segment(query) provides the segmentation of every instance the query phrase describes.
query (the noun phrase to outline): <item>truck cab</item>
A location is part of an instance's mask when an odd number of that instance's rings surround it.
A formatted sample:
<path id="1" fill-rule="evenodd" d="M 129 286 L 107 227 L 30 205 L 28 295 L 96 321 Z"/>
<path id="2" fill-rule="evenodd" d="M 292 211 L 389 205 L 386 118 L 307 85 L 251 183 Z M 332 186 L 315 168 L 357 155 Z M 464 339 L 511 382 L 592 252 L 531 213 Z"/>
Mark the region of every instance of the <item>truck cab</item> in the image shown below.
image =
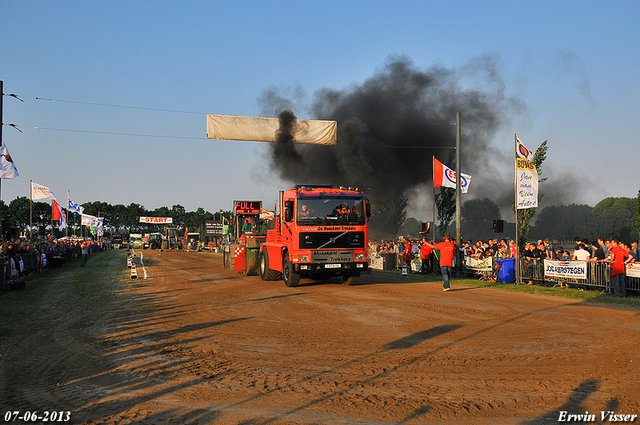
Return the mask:
<path id="1" fill-rule="evenodd" d="M 334 188 L 330 186 L 319 186 L 299 185 L 285 192 L 280 192 L 280 210 L 276 218 L 275 229 L 268 231 L 266 241 L 260 245 L 260 273 L 263 280 L 274 280 L 282 277 L 287 286 L 297 286 L 302 276 L 342 276 L 345 284 L 350 285 L 359 283 L 360 273 L 368 269 L 367 247 L 368 239 L 367 221 L 370 214 L 370 206 L 364 193 L 354 188 Z"/>

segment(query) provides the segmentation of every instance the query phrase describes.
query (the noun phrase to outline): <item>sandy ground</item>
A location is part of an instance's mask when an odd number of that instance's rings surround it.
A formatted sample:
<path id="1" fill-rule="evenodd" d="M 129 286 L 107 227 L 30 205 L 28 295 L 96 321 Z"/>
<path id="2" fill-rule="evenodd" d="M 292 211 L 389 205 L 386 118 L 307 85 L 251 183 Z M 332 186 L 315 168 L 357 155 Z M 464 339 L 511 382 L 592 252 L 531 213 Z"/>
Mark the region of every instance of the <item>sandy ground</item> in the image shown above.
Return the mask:
<path id="1" fill-rule="evenodd" d="M 136 260 L 139 278 L 110 280 L 115 295 L 86 309 L 65 304 L 64 275 L 50 284 L 47 300 L 30 332 L 5 344 L 0 362 L 0 421 L 7 411 L 69 412 L 66 423 L 109 424 L 518 424 L 556 423 L 565 414 L 594 414 L 599 424 L 602 411 L 614 410 L 618 414 L 640 414 L 640 313 L 561 298 L 517 293 L 463 286 L 454 282 L 450 292 L 443 292 L 441 282 L 424 282 L 376 272 L 363 276 L 360 285 L 348 287 L 337 278 L 322 282 L 304 280 L 298 288 L 287 288 L 282 281 L 268 282 L 223 268 L 220 254 L 144 251 Z M 125 251 L 97 254 L 111 256 L 107 268 L 120 269 L 125 265 Z"/>

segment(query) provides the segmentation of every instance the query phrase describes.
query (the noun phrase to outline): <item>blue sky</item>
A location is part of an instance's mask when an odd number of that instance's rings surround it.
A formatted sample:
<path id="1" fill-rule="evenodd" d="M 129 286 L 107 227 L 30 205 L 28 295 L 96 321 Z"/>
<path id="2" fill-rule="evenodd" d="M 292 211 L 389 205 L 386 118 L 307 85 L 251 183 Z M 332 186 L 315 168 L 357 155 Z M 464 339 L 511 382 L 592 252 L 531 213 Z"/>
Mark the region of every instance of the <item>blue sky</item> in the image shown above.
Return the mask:
<path id="1" fill-rule="evenodd" d="M 73 202 L 104 201 L 113 204 L 139 203 L 149 209 L 180 204 L 191 210 L 202 207 L 209 211 L 230 210 L 233 199 L 260 200 L 272 205 L 278 191 L 295 182 L 282 182 L 265 166 L 267 149 L 264 143 L 206 140 L 205 113 L 262 116 L 258 100 L 265 90 L 275 89 L 283 93 L 301 93 L 302 102 L 309 102 L 317 90 L 324 88 L 343 90 L 368 80 L 393 55 L 405 56 L 420 70 L 436 65 L 460 70 L 478 57 L 489 56 L 495 60 L 506 95 L 520 99 L 526 107 L 497 132 L 491 146 L 506 153 L 513 149 L 513 134 L 517 134 L 530 149 L 549 139 L 548 159 L 543 166 L 547 184 L 573 192 L 568 201 L 593 205 L 607 196 L 636 197 L 640 186 L 637 176 L 640 93 L 637 77 L 640 63 L 640 1 L 558 1 L 517 2 L 499 1 L 388 1 L 271 1 L 249 2 L 188 1 L 111 1 L 107 2 L 2 0 L 0 19 L 0 79 L 4 81 L 4 93 L 16 93 L 25 103 L 5 96 L 3 122 L 19 125 L 22 133 L 4 125 L 3 138 L 19 170 L 20 178 L 2 181 L 2 198 L 6 203 L 18 196 L 29 196 L 29 179 L 51 188 L 60 201 L 70 189 Z M 410 213 L 431 209 L 427 195 L 410 201 Z M 490 172 L 485 176 L 475 174 L 468 198 L 473 197 L 473 184 L 492 184 Z M 513 163 L 507 162 L 500 172 L 513 175 Z M 463 155 L 462 163 L 474 160 Z"/>

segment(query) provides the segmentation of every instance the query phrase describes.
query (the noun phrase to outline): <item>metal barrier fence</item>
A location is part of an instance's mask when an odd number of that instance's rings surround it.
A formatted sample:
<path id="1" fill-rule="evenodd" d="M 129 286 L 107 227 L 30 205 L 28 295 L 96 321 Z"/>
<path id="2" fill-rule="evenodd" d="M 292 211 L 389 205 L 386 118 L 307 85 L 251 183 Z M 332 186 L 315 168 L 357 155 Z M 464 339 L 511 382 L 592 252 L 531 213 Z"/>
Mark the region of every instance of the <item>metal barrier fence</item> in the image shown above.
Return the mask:
<path id="1" fill-rule="evenodd" d="M 559 284 L 572 286 L 586 286 L 606 292 L 610 293 L 614 290 L 611 285 L 611 267 L 610 263 L 600 263 L 591 262 L 587 263 L 587 272 L 586 279 L 571 278 L 565 277 L 560 278 L 556 277 L 545 276 L 544 269 L 544 262 L 537 260 L 529 260 L 521 258 L 518 263 L 518 271 L 522 282 L 533 282 L 537 283 L 552 282 Z M 640 291 L 640 278 L 634 277 L 626 276 L 626 291 Z"/>

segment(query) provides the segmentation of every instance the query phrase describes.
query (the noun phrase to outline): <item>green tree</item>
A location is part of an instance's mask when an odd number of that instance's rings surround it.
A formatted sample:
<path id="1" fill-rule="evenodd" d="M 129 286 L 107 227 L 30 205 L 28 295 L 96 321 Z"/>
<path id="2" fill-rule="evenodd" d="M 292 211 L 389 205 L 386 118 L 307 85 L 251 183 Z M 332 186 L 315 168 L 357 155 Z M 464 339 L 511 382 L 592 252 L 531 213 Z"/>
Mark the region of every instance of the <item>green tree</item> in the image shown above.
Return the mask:
<path id="1" fill-rule="evenodd" d="M 404 223 L 400 226 L 399 231 L 399 235 L 407 236 L 413 239 L 421 239 L 422 237 L 419 232 L 422 230 L 421 226 L 421 222 L 411 216 L 410 218 L 405 219 Z"/>
<path id="2" fill-rule="evenodd" d="M 26 197 L 17 197 L 9 203 L 9 217 L 11 224 L 21 231 L 25 231 L 29 225 L 30 221 L 30 199 Z"/>
<path id="3" fill-rule="evenodd" d="M 140 225 L 139 218 L 146 215 L 146 209 L 142 205 L 135 203 L 130 203 L 126 208 L 123 219 L 124 219 L 124 224 L 128 229 L 129 233 L 139 230 L 141 226 Z"/>
<path id="4" fill-rule="evenodd" d="M 456 211 L 456 189 L 441 187 L 439 193 L 436 193 L 434 201 L 436 205 L 438 223 L 437 228 L 439 237 L 442 238 L 447 233 L 447 229 L 452 222 Z"/>
<path id="5" fill-rule="evenodd" d="M 636 237 L 635 241 L 640 241 L 640 191 L 639 189 L 636 201 L 635 223 L 637 237 Z"/>
<path id="6" fill-rule="evenodd" d="M 638 238 L 638 233 L 635 227 L 634 217 L 637 209 L 637 203 L 636 199 L 621 197 L 619 198 L 613 197 L 602 199 L 593 209 L 596 222 L 596 231 L 602 236 L 606 238 L 616 238 L 620 240 L 629 242 Z"/>
<path id="7" fill-rule="evenodd" d="M 519 249 L 522 250 L 529 237 L 530 229 L 530 224 L 534 217 L 536 212 L 536 208 L 521 209 L 516 212 L 516 206 L 514 202 L 513 209 L 517 216 L 518 239 L 517 242 Z M 548 140 L 545 140 L 536 150 L 532 163 L 533 163 L 539 176 L 538 183 L 539 185 L 546 181 L 546 178 L 539 178 L 542 174 L 542 163 L 546 160 L 548 145 Z M 538 193 L 538 202 L 543 196 L 543 192 L 539 190 Z"/>
<path id="8" fill-rule="evenodd" d="M 595 240 L 598 236 L 595 228 L 595 220 L 592 207 L 584 204 L 570 204 L 572 205 L 550 206 L 543 208 L 536 218 L 536 223 L 531 229 L 531 237 L 535 239 L 543 239 L 545 238 L 563 240 L 572 240 L 577 236 L 591 240 Z"/>
<path id="9" fill-rule="evenodd" d="M 48 202 L 37 202 L 33 202 L 32 209 L 32 221 L 34 228 L 32 232 L 35 235 L 39 234 L 37 229 L 43 228 L 48 229 L 52 224 L 52 205 Z"/>
<path id="10" fill-rule="evenodd" d="M 112 207 L 112 219 L 111 223 L 114 233 L 121 233 L 125 227 L 127 212 L 127 207 L 122 204 L 117 204 Z"/>
<path id="11" fill-rule="evenodd" d="M 185 226 L 186 220 L 186 209 L 182 205 L 176 204 L 178 205 L 173 205 L 171 209 L 171 215 L 173 219 L 173 223 L 176 227 L 180 227 L 181 228 Z"/>
<path id="12" fill-rule="evenodd" d="M 461 207 L 461 232 L 464 240 L 471 239 L 474 241 L 481 240 L 486 240 L 493 237 L 493 220 L 502 218 L 499 207 L 495 201 L 485 197 L 481 199 L 474 199 L 464 202 Z"/>

